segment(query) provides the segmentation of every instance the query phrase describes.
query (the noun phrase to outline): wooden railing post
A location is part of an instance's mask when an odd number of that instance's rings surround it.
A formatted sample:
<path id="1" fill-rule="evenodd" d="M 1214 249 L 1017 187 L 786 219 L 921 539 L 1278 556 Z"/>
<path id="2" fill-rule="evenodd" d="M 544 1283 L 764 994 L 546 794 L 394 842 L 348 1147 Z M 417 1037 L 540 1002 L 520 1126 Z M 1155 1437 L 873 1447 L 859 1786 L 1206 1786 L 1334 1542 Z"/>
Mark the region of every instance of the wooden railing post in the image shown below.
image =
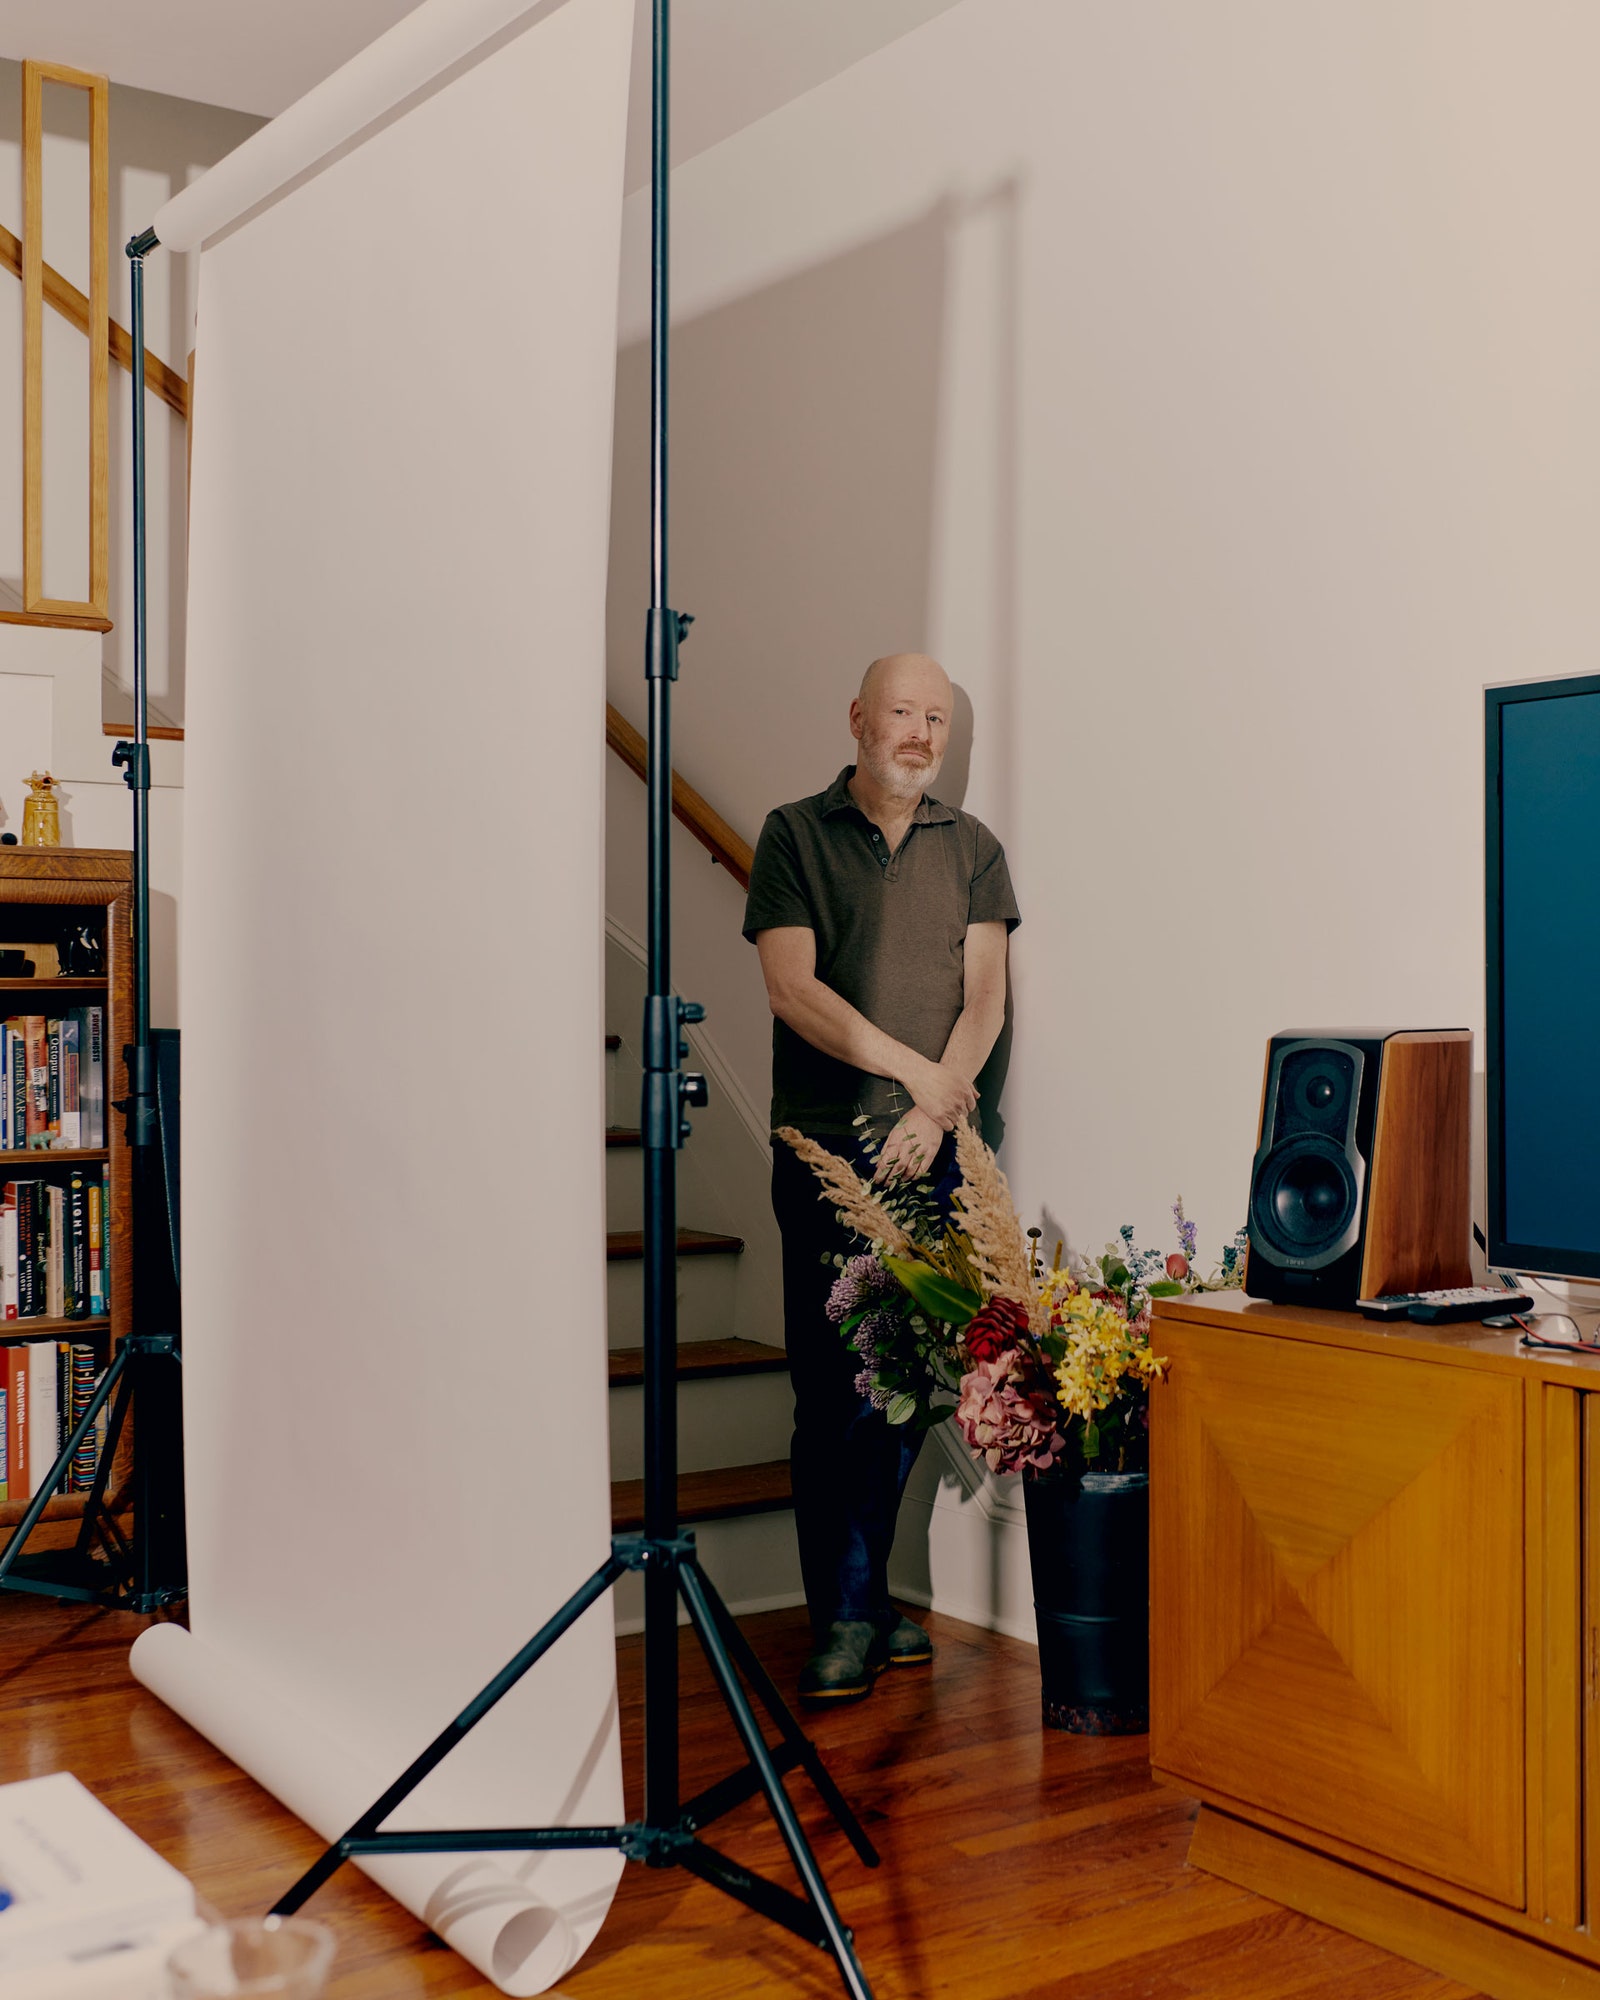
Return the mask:
<path id="1" fill-rule="evenodd" d="M 54 64 L 28 61 L 23 66 L 24 231 L 22 245 L 24 307 L 23 596 L 27 612 L 105 617 L 109 595 L 109 425 L 108 421 L 109 89 L 107 78 Z M 86 313 L 89 342 L 89 591 L 84 600 L 53 599 L 44 595 L 43 483 L 43 306 L 46 286 L 43 246 L 43 84 L 49 82 L 83 90 L 90 99 L 90 286 Z"/>

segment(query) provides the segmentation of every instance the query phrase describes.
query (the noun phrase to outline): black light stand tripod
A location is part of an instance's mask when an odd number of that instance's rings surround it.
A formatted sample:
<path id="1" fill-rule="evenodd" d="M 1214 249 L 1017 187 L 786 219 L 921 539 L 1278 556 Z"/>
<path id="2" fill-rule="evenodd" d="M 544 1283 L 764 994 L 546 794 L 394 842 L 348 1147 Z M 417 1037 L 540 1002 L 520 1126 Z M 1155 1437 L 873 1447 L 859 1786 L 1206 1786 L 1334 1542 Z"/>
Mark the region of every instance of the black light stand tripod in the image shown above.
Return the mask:
<path id="1" fill-rule="evenodd" d="M 705 1080 L 679 1067 L 689 1050 L 682 1028 L 704 1018 L 704 1009 L 670 992 L 670 692 L 688 619 L 667 606 L 668 108 L 670 0 L 654 0 L 652 363 L 652 601 L 648 616 L 645 670 L 649 696 L 648 809 L 648 990 L 644 1019 L 643 1133 L 645 1169 L 645 1516 L 643 1533 L 616 1536 L 606 1562 L 402 1774 L 278 1901 L 272 1914 L 294 1913 L 349 1858 L 364 1855 L 609 1848 L 651 1866 L 683 1868 L 833 1956 L 851 2000 L 871 2000 L 870 1988 L 782 1783 L 782 1772 L 803 1768 L 864 1864 L 877 1865 L 875 1850 L 697 1560 L 694 1535 L 680 1529 L 677 1498 L 676 1329 L 676 1152 L 690 1132 L 684 1106 L 706 1102 Z M 623 1576 L 641 1570 L 645 1595 L 645 1757 L 643 1818 L 625 1825 L 381 1832 L 382 1823 L 576 1621 Z M 681 1596 L 749 1759 L 742 1768 L 685 1802 L 680 1796 L 677 1602 Z M 765 1796 L 801 1881 L 803 1897 L 744 1869 L 698 1839 L 699 1830 L 759 1793 Z M 745 1683 L 778 1731 L 779 1744 L 769 1748 Z"/>
<path id="2" fill-rule="evenodd" d="M 0 1557 L 0 1588 L 150 1613 L 182 1599 L 187 1593 L 182 1447 L 180 1313 L 174 1184 L 164 1170 L 163 1140 L 175 1147 L 175 1133 L 160 1131 L 155 1050 L 150 1029 L 148 737 L 143 259 L 158 239 L 148 230 L 126 246 L 131 261 L 135 717 L 133 742 L 117 742 L 112 758 L 134 795 L 132 886 L 133 1040 L 124 1050 L 129 1094 L 111 1107 L 124 1113 L 131 1160 L 132 1332 L 124 1339 Z M 27 1555 L 27 1542 L 109 1400 L 112 1411 L 74 1547 Z M 133 1440 L 132 1531 L 126 1536 L 107 1503 L 108 1489 L 130 1406 L 138 1413 Z"/>

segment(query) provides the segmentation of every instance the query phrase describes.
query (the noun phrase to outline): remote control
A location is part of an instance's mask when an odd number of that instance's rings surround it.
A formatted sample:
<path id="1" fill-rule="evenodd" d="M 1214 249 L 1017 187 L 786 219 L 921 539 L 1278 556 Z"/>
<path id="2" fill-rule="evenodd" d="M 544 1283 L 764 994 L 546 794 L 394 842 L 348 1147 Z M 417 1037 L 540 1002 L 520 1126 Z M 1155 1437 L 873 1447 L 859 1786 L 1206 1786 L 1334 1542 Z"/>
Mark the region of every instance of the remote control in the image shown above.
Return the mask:
<path id="1" fill-rule="evenodd" d="M 1395 1294 L 1357 1301 L 1358 1310 L 1369 1319 L 1380 1320 L 1389 1320 L 1407 1317 L 1410 1307 L 1421 1300 L 1422 1294 Z"/>
<path id="2" fill-rule="evenodd" d="M 1408 1307 L 1408 1316 L 1412 1321 L 1429 1324 L 1481 1319 L 1494 1315 L 1533 1311 L 1534 1301 L 1529 1294 L 1497 1287 L 1470 1287 L 1426 1292 Z"/>

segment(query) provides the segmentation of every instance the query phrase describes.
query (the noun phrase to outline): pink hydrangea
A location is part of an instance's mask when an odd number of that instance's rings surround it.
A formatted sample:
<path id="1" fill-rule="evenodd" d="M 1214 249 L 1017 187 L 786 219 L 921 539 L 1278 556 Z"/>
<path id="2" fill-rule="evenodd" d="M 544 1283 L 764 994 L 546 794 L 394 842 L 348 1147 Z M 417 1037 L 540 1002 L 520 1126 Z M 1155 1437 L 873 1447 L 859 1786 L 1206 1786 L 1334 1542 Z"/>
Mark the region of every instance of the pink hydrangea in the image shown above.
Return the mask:
<path id="1" fill-rule="evenodd" d="M 962 1378 L 955 1420 L 969 1445 L 994 1473 L 1012 1473 L 1028 1468 L 1038 1471 L 1050 1470 L 1065 1447 L 1065 1439 L 1056 1426 L 1048 1397 L 1026 1389 L 1018 1370 L 1016 1350 L 1008 1349 L 986 1362 L 979 1362 Z"/>

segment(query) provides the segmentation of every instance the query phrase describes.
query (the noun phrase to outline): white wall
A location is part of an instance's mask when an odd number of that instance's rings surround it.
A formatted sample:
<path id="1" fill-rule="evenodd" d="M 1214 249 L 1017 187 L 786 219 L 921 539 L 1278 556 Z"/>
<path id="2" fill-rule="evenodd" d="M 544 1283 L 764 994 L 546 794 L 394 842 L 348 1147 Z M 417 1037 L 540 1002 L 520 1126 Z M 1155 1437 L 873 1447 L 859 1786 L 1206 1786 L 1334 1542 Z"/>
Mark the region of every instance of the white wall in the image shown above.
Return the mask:
<path id="1" fill-rule="evenodd" d="M 126 328 L 130 323 L 130 279 L 124 245 L 171 195 L 232 149 L 262 122 L 258 117 L 114 84 L 110 91 L 110 313 Z M 46 585 L 55 595 L 87 594 L 87 340 L 48 307 L 44 314 L 46 373 Z M 183 712 L 186 426 L 153 394 L 146 404 L 149 522 L 149 661 L 152 698 L 167 719 L 181 721 Z M 44 197 L 46 259 L 86 293 L 89 280 L 87 131 L 84 94 L 50 86 L 45 93 Z M 0 272 L 0 581 L 20 586 L 22 562 L 21 468 L 22 286 L 10 273 Z M 127 689 L 132 685 L 130 403 L 128 374 L 113 365 L 110 381 L 112 502 L 110 632 L 102 655 L 111 675 Z M 194 339 L 194 276 L 190 258 L 156 251 L 146 264 L 146 347 L 182 374 Z M 0 222 L 22 234 L 21 64 L 0 60 Z"/>
<path id="2" fill-rule="evenodd" d="M 768 805 L 822 787 L 849 754 L 843 710 L 864 660 L 894 645 L 942 656 L 971 705 L 973 739 L 944 786 L 1005 838 L 1025 915 L 1012 952 L 1017 1015 L 1005 1158 L 1024 1205 L 1093 1246 L 1126 1219 L 1157 1238 L 1180 1191 L 1213 1252 L 1243 1218 L 1265 1039 L 1287 1025 L 1481 1023 L 1480 688 L 1489 680 L 1591 667 L 1597 606 L 1600 269 L 1581 252 L 1600 152 L 1585 81 L 1600 64 L 1600 13 L 1551 0 L 1362 0 L 1290 9 L 1262 0 L 970 0 L 679 170 L 675 178 L 675 604 L 698 614 L 677 699 L 676 762 L 751 837 Z M 636 465 L 646 212 L 634 201 L 625 276 L 610 698 L 640 719 L 644 488 Z M 717 1031 L 761 1098 L 759 988 L 732 980 Z M 701 968 L 680 949 L 685 991 Z"/>

